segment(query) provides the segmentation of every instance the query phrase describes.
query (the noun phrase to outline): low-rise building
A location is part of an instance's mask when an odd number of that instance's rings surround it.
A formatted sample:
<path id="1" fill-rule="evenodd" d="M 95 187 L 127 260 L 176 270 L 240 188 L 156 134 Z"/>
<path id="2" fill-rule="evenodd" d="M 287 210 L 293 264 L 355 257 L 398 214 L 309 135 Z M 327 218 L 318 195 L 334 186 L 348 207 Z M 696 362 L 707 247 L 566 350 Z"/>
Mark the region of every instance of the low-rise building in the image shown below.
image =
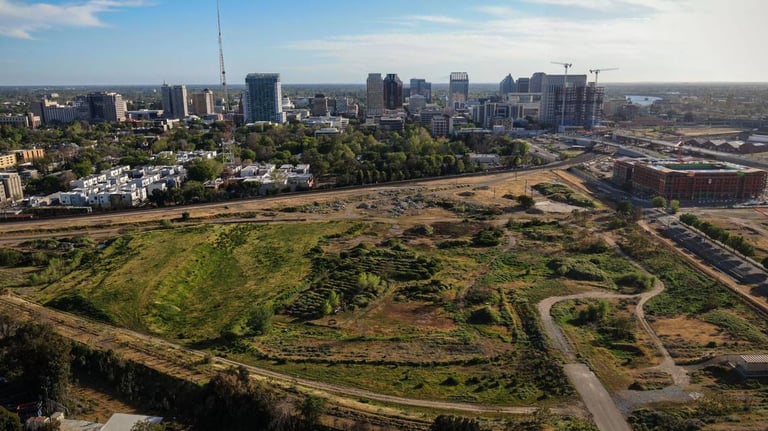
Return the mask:
<path id="1" fill-rule="evenodd" d="M 768 173 L 762 170 L 719 161 L 694 160 L 688 161 L 649 159 L 636 159 L 622 158 L 614 161 L 613 181 L 622 186 L 628 186 L 637 194 L 643 196 L 662 196 L 669 200 L 673 199 L 700 202 L 733 201 L 755 199 L 762 195 L 765 190 L 768 179 Z"/>
<path id="2" fill-rule="evenodd" d="M 768 377 L 768 354 L 751 354 L 747 355 L 741 355 L 737 357 L 734 365 L 737 371 L 743 376 L 747 378 L 753 378 Z"/>

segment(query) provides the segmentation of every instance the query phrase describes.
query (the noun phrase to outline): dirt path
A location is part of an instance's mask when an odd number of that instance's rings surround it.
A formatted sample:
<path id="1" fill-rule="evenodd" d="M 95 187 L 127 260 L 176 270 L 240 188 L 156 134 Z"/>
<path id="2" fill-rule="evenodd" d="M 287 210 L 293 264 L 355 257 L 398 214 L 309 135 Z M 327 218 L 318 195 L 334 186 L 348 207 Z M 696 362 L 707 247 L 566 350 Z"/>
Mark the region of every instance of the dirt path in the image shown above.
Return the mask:
<path id="1" fill-rule="evenodd" d="M 328 396 L 332 394 L 355 400 L 365 399 L 405 406 L 472 413 L 533 414 L 539 407 L 529 406 L 498 406 L 413 399 L 376 393 L 368 390 L 342 386 L 292 376 L 218 357 L 212 357 L 206 352 L 191 349 L 154 337 L 124 329 L 88 320 L 81 317 L 53 310 L 11 295 L 0 295 L 0 308 L 4 308 L 39 322 L 47 322 L 53 324 L 56 331 L 66 337 L 100 349 L 111 349 L 125 357 L 172 375 L 200 383 L 207 381 L 218 369 L 244 366 L 254 378 L 266 379 L 272 384 L 289 389 L 299 386 L 314 391 L 319 391 Z M 579 407 L 563 405 L 549 409 L 554 413 L 563 415 L 584 416 L 584 412 Z M 210 366 L 201 369 L 194 365 L 209 361 Z M 367 405 L 363 407 L 379 412 L 382 408 Z"/>

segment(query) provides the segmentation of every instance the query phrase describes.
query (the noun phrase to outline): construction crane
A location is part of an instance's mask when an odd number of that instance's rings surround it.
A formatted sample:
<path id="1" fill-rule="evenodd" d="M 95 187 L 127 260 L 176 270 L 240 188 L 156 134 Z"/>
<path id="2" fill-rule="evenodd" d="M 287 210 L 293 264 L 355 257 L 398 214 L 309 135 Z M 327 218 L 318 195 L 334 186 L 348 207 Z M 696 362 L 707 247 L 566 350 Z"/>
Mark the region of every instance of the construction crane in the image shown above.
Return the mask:
<path id="1" fill-rule="evenodd" d="M 600 126 L 600 120 L 599 116 L 602 116 L 602 107 L 600 108 L 600 112 L 598 112 L 597 95 L 597 88 L 599 73 L 603 71 L 609 71 L 618 70 L 618 68 L 602 68 L 598 69 L 590 69 L 589 72 L 595 74 L 594 88 L 595 94 L 595 99 L 593 105 L 592 119 L 591 120 L 593 126 Z"/>
<path id="2" fill-rule="evenodd" d="M 564 133 L 565 129 L 564 125 L 565 113 L 565 103 L 566 97 L 567 83 L 568 69 L 572 67 L 572 63 L 562 62 L 550 62 L 553 64 L 563 65 L 565 71 L 562 96 L 562 105 L 561 118 L 560 133 Z"/>
<path id="3" fill-rule="evenodd" d="M 221 88 L 223 100 L 223 109 L 224 113 L 228 112 L 228 96 L 226 80 L 226 76 L 224 60 L 222 38 L 221 26 L 220 13 L 220 0 L 217 0 L 217 15 L 218 37 L 219 56 L 220 70 L 220 78 Z"/>
<path id="4" fill-rule="evenodd" d="M 603 71 L 608 71 L 619 70 L 619 68 L 602 68 L 600 69 L 590 69 L 589 72 L 595 74 L 595 80 L 594 84 L 596 88 L 597 86 L 599 73 Z"/>

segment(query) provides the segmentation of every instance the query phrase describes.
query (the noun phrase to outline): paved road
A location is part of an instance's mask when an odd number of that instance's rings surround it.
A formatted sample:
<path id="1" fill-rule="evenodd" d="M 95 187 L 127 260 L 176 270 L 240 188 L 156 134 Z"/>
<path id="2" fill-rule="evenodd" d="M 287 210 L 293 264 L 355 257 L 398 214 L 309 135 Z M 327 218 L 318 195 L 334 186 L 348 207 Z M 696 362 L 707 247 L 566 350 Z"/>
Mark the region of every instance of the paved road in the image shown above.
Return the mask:
<path id="1" fill-rule="evenodd" d="M 572 363 L 564 365 L 564 370 L 589 410 L 596 425 L 601 431 L 633 431 L 617 407 L 607 391 L 597 378 L 595 374 L 585 365 L 580 363 Z"/>

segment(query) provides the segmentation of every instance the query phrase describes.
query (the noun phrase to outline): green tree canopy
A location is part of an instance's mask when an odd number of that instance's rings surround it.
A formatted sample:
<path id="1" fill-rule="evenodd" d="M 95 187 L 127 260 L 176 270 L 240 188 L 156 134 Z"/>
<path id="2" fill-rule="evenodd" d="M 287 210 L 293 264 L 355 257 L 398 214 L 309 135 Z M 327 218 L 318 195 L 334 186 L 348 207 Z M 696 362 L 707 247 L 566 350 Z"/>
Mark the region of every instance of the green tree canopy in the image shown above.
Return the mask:
<path id="1" fill-rule="evenodd" d="M 203 182 L 214 179 L 220 176 L 223 170 L 223 164 L 213 159 L 197 159 L 190 162 L 186 165 L 188 179 L 195 181 Z"/>

